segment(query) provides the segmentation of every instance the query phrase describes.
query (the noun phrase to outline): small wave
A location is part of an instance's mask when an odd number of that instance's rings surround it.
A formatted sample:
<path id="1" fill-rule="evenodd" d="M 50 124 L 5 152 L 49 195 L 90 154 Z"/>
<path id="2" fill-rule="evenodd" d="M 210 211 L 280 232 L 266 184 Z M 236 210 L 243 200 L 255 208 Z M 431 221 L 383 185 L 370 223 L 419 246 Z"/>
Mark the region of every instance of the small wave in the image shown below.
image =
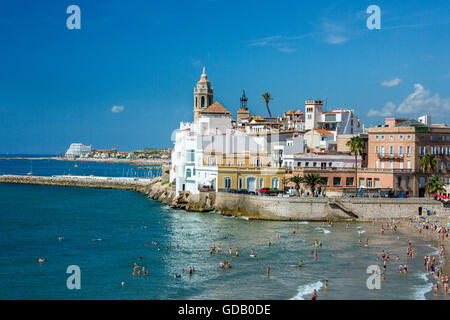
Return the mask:
<path id="1" fill-rule="evenodd" d="M 315 288 L 318 292 L 323 286 L 323 284 L 320 280 L 316 282 L 304 285 L 300 285 L 297 290 L 297 294 L 289 300 L 304 300 L 304 297 L 307 296 L 312 296 L 312 293 Z"/>
<path id="2" fill-rule="evenodd" d="M 316 228 L 317 231 L 321 231 L 325 234 L 329 234 L 331 232 L 329 230 L 319 227 Z"/>
<path id="3" fill-rule="evenodd" d="M 310 223 L 307 221 L 301 221 L 303 222 L 298 222 L 298 224 L 301 224 L 306 225 Z"/>
<path id="4" fill-rule="evenodd" d="M 418 285 L 414 286 L 415 291 L 414 294 L 414 300 L 426 300 L 425 294 L 433 290 L 433 285 L 432 283 L 428 283 L 424 285 Z"/>
<path id="5" fill-rule="evenodd" d="M 418 276 L 426 282 L 428 282 L 428 274 L 426 273 L 425 273 L 418 274 L 420 275 Z"/>
<path id="6" fill-rule="evenodd" d="M 357 231 L 357 233 L 362 234 L 366 232 L 365 230 L 361 230 Z"/>
<path id="7" fill-rule="evenodd" d="M 250 219 L 248 217 L 244 216 L 239 216 L 241 217 L 236 217 L 236 219 L 244 220 L 248 221 Z"/>

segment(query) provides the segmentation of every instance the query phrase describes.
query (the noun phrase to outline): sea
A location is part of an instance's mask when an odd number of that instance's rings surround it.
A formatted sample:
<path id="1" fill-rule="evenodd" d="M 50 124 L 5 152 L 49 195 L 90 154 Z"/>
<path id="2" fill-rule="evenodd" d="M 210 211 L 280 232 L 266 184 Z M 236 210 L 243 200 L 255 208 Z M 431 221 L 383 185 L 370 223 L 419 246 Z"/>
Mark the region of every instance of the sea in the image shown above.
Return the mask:
<path id="1" fill-rule="evenodd" d="M 442 295 L 433 295 L 432 290 L 434 279 L 424 271 L 423 260 L 424 255 L 439 255 L 433 244 L 415 236 L 387 231 L 383 236 L 379 232 L 379 226 L 371 223 L 337 223 L 331 226 L 320 222 L 290 222 L 250 220 L 244 217 L 227 217 L 215 212 L 200 213 L 175 210 L 134 191 L 11 184 L 0 184 L 0 299 L 271 299 L 294 300 L 311 299 L 312 290 L 318 290 L 318 300 L 337 299 L 448 299 Z M 0 161 L 0 174 L 24 174 L 30 171 L 31 161 L 33 174 L 41 175 L 73 174 L 117 176 L 138 174 L 139 170 L 133 165 L 86 162 L 11 159 Z M 378 266 L 386 276 L 379 288 L 369 289 L 367 283 L 372 274 L 367 271 L 370 266 Z M 79 290 L 67 285 L 72 276 L 71 265 L 79 269 Z M 379 258 L 382 250 L 389 252 L 391 259 L 385 270 Z M 417 257 L 406 260 L 405 252 L 409 239 Z M 146 268 L 148 276 L 132 274 L 135 263 Z M 399 273 L 399 263 L 408 263 L 408 274 Z M 218 268 L 221 261 L 231 262 L 231 269 Z M 212 245 L 223 249 L 220 253 L 209 253 Z M 315 250 L 313 245 L 315 239 L 323 245 Z M 193 265 L 196 271 L 190 276 L 187 271 Z M 46 259 L 44 263 L 37 263 L 38 258 Z M 300 260 L 304 260 L 303 267 L 298 266 Z M 159 172 L 155 171 L 150 174 L 156 177 Z M 253 249 L 256 257 L 249 257 Z M 314 261 L 314 250 L 319 257 Z M 367 238 L 370 245 L 363 246 Z M 234 254 L 239 247 L 239 257 Z M 270 276 L 266 271 L 269 264 Z"/>

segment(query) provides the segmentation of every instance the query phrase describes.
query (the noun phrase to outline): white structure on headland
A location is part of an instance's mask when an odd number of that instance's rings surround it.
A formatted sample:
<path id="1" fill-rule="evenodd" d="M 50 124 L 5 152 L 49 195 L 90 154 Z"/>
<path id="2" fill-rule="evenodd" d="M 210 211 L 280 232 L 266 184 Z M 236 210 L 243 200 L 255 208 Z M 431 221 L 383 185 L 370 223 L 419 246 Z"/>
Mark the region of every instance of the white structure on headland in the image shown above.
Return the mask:
<path id="1" fill-rule="evenodd" d="M 70 158 L 77 157 L 81 156 L 83 154 L 87 154 L 91 152 L 91 150 L 92 150 L 90 145 L 86 145 L 79 143 L 72 143 L 67 151 L 66 150 L 65 156 Z"/>

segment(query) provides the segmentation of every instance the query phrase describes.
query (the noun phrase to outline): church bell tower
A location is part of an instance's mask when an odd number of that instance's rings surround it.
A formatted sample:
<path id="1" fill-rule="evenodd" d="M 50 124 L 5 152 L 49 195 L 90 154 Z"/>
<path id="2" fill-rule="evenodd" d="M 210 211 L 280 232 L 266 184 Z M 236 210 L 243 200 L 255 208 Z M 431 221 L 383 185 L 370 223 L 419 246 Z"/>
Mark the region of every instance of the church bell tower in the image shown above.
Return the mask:
<path id="1" fill-rule="evenodd" d="M 208 79 L 205 70 L 204 66 L 203 72 L 199 81 L 194 89 L 194 123 L 201 117 L 201 111 L 205 109 L 213 103 L 213 89 Z"/>

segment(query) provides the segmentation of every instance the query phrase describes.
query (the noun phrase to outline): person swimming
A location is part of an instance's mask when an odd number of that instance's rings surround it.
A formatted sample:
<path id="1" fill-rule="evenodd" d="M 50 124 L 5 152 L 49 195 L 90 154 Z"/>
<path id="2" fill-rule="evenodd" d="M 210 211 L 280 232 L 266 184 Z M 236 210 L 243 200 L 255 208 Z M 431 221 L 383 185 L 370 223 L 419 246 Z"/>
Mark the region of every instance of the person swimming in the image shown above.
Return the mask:
<path id="1" fill-rule="evenodd" d="M 302 267 L 304 262 L 305 261 L 301 260 L 299 262 L 299 267 Z"/>
<path id="2" fill-rule="evenodd" d="M 254 249 L 252 249 L 250 256 L 251 257 L 255 257 Z"/>

